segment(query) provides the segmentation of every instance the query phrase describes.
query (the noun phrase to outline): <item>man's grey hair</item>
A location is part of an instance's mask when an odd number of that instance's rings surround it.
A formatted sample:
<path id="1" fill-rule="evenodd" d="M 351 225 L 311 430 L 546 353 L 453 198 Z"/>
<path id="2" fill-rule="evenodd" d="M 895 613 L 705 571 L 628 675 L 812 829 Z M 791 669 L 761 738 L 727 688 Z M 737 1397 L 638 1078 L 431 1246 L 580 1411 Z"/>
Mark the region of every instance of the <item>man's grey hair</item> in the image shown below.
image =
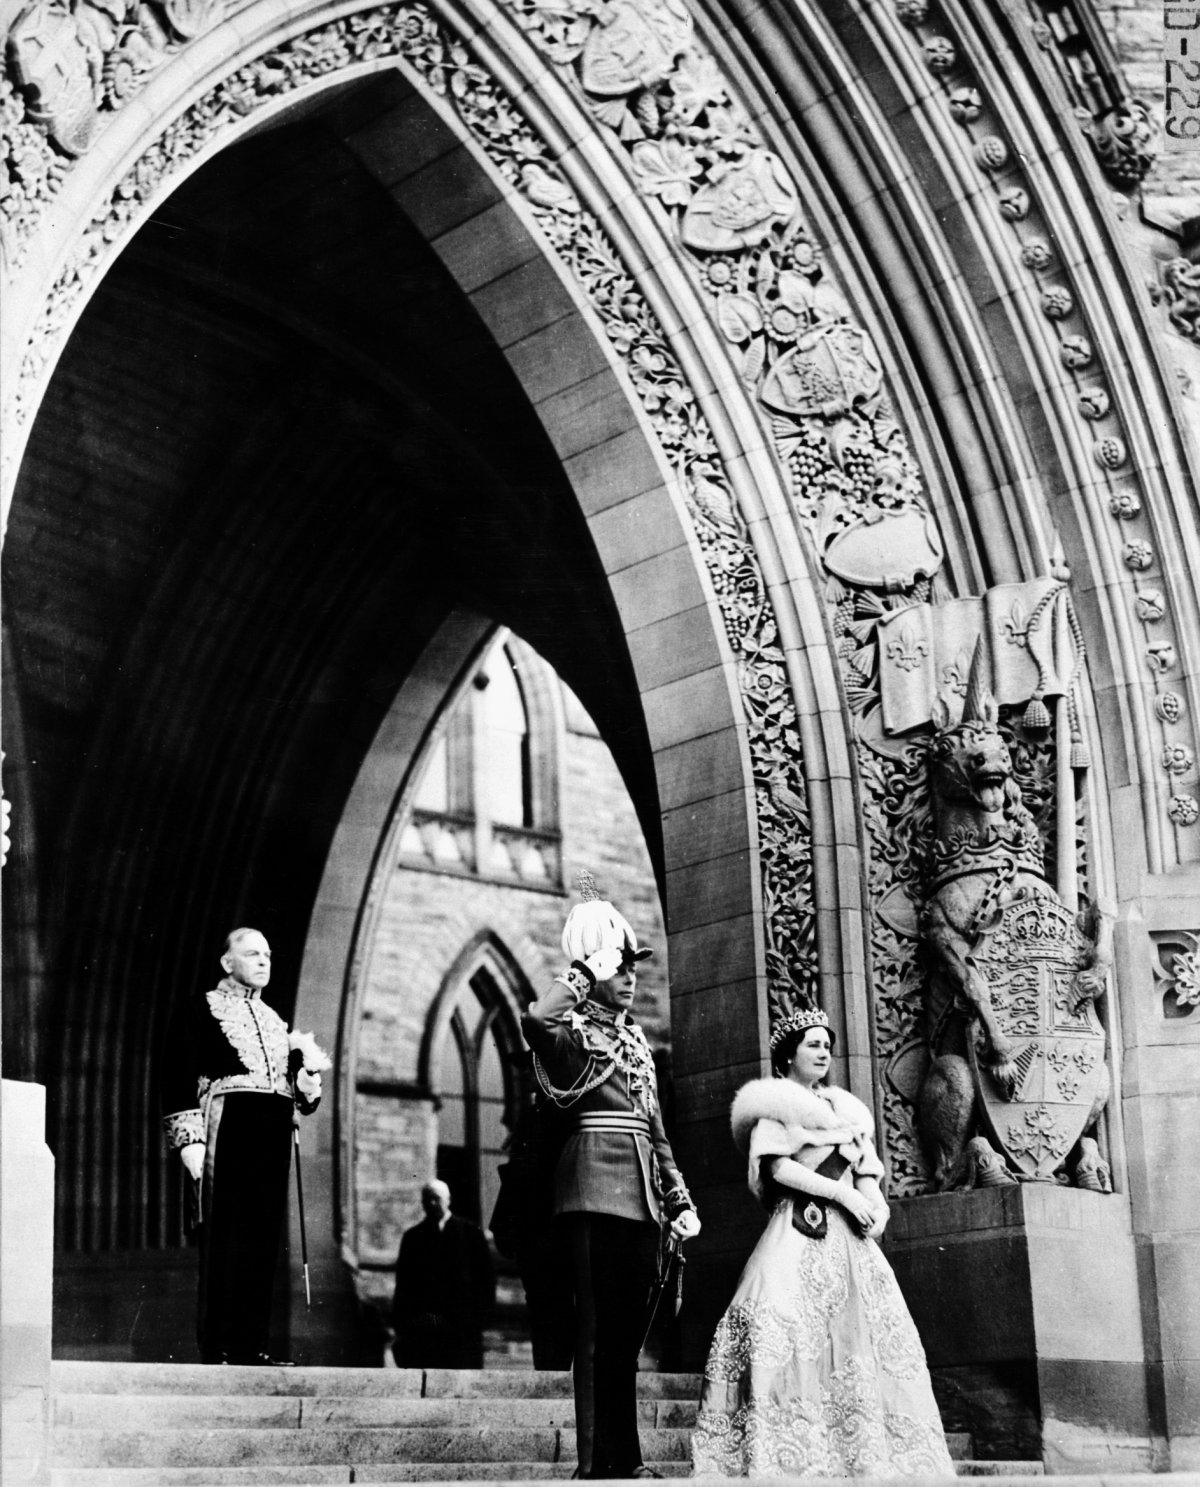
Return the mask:
<path id="1" fill-rule="evenodd" d="M 429 1192 L 439 1195 L 449 1205 L 451 1197 L 449 1185 L 443 1181 L 435 1178 L 429 1180 L 422 1185 L 421 1192 L 422 1197 Z"/>
<path id="2" fill-rule="evenodd" d="M 227 934 L 221 955 L 229 953 L 239 939 L 250 933 L 262 933 L 252 926 L 243 926 L 232 930 Z"/>

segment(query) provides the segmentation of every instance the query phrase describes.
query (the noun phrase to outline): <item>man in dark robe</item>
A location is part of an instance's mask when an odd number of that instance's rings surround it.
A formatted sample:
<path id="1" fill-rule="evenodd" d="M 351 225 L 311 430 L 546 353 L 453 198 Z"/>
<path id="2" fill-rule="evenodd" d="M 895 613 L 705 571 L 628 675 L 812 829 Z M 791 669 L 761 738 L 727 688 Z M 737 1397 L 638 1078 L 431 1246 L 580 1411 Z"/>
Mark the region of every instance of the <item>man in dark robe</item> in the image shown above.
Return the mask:
<path id="1" fill-rule="evenodd" d="M 321 1092 L 320 1073 L 304 1068 L 304 1051 L 290 1047 L 287 1025 L 261 998 L 272 968 L 270 946 L 260 931 L 242 927 L 229 936 L 220 962 L 227 975 L 214 990 L 189 999 L 172 1021 L 160 1079 L 166 1141 L 176 1151 L 198 1191 L 200 1262 L 197 1333 L 202 1362 L 265 1365 L 281 1363 L 269 1353 L 270 1314 L 275 1268 L 286 1205 L 294 1115 L 315 1111 Z"/>
<path id="2" fill-rule="evenodd" d="M 450 1213 L 450 1188 L 443 1182 L 434 1179 L 423 1186 L 421 1200 L 426 1218 L 403 1235 L 397 1262 L 393 1320 L 397 1335 L 394 1355 L 400 1367 L 482 1368 L 483 1362 L 483 1324 L 496 1299 L 494 1270 L 485 1238 L 477 1226 Z"/>

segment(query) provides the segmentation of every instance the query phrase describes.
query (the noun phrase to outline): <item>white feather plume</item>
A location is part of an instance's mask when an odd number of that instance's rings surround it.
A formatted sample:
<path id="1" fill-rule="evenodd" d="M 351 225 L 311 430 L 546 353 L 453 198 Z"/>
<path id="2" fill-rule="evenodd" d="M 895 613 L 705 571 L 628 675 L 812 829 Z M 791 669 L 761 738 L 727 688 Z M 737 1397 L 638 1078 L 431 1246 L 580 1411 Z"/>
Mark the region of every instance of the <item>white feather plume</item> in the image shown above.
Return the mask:
<path id="1" fill-rule="evenodd" d="M 589 956 L 602 949 L 620 950 L 627 946 L 636 950 L 637 944 L 636 937 L 629 923 L 608 901 L 595 899 L 575 905 L 570 912 L 563 931 L 562 944 L 564 954 L 571 960 L 586 960 Z"/>

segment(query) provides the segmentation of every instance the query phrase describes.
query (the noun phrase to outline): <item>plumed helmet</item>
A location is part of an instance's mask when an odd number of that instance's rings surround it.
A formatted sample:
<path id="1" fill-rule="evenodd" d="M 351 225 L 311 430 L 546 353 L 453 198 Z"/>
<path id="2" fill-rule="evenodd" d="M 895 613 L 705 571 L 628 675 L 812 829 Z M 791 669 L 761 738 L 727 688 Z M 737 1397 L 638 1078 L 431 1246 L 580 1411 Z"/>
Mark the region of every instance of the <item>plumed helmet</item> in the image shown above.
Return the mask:
<path id="1" fill-rule="evenodd" d="M 636 935 L 628 922 L 609 901 L 600 898 L 591 873 L 581 872 L 578 880 L 583 901 L 573 907 L 568 916 L 562 935 L 562 950 L 569 960 L 583 960 L 603 949 L 621 950 L 629 960 L 643 960 L 652 954 L 650 947 L 639 947 Z"/>

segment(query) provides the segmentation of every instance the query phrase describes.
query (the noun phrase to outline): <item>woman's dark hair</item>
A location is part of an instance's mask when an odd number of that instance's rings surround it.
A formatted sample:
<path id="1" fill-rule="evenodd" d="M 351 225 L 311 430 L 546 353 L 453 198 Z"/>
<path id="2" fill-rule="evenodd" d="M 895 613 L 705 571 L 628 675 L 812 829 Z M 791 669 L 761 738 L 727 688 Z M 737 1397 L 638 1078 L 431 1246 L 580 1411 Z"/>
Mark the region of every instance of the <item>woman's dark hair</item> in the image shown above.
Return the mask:
<path id="1" fill-rule="evenodd" d="M 789 1031 L 771 1053 L 771 1062 L 773 1073 L 779 1076 L 786 1076 L 796 1051 L 805 1038 L 814 1028 L 811 1027 Z M 831 1050 L 835 1042 L 835 1035 L 832 1029 L 819 1027 L 816 1029 L 828 1032 Z"/>

